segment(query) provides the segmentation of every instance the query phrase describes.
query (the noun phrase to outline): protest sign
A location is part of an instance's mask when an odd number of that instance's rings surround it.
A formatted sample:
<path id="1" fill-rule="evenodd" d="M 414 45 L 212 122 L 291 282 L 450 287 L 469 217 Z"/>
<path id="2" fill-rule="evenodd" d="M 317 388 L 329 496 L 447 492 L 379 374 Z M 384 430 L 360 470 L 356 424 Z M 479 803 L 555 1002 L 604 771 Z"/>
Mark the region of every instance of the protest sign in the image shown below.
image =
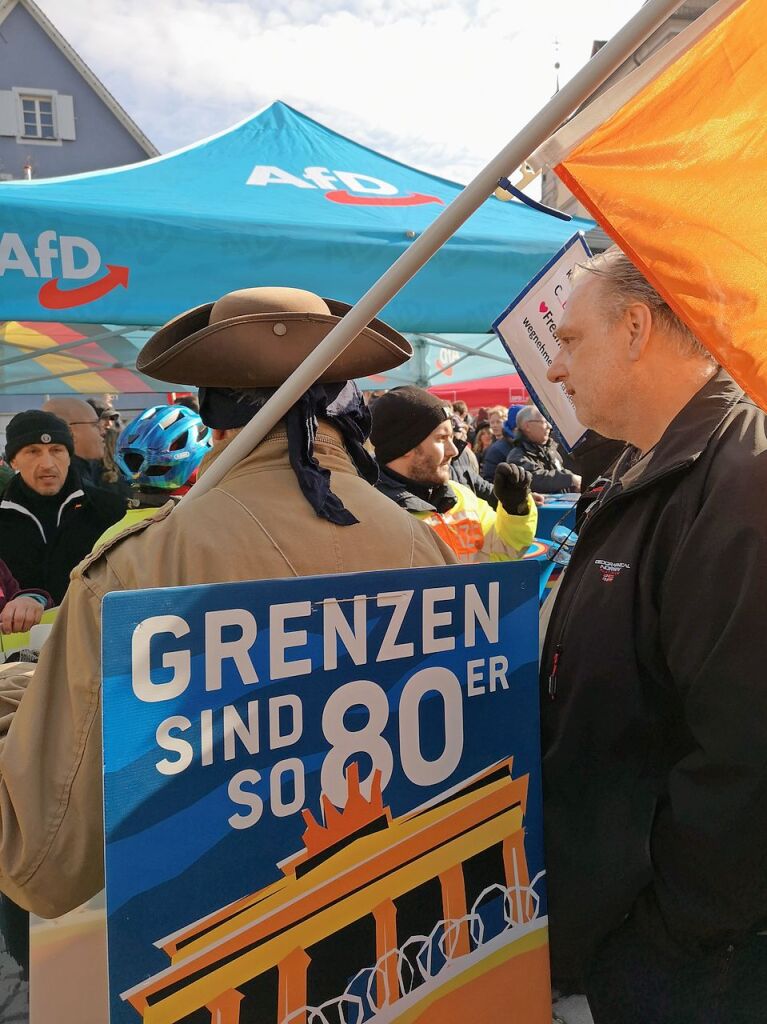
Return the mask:
<path id="1" fill-rule="evenodd" d="M 550 422 L 564 447 L 570 452 L 584 434 L 586 429 L 577 418 L 573 404 L 561 384 L 549 382 L 547 373 L 559 349 L 557 326 L 570 289 L 569 281 L 573 268 L 591 254 L 582 233 L 576 233 L 538 273 L 492 325 L 518 371 L 536 405 Z"/>
<path id="2" fill-rule="evenodd" d="M 551 1021 L 541 826 L 537 670 L 538 567 L 533 561 L 115 593 L 105 597 L 103 616 L 106 870 L 111 1024 L 212 1024 L 352 1024 L 400 1020 L 457 1024 L 517 1018 L 531 1024 Z"/>

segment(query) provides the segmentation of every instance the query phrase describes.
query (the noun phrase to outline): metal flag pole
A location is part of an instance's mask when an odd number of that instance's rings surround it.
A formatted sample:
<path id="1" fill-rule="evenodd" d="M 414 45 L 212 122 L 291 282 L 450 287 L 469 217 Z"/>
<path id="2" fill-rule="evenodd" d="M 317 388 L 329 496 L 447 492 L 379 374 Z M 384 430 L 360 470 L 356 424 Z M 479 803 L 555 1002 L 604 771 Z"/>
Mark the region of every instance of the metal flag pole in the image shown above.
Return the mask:
<path id="1" fill-rule="evenodd" d="M 684 0 L 649 0 L 613 38 L 599 51 L 483 169 L 344 316 L 319 345 L 279 388 L 272 397 L 232 441 L 182 499 L 182 503 L 193 500 L 216 486 L 229 470 L 251 452 L 275 425 L 379 312 L 496 189 L 499 179 L 510 174 L 562 124 L 569 115 L 590 97 L 593 93 Z"/>

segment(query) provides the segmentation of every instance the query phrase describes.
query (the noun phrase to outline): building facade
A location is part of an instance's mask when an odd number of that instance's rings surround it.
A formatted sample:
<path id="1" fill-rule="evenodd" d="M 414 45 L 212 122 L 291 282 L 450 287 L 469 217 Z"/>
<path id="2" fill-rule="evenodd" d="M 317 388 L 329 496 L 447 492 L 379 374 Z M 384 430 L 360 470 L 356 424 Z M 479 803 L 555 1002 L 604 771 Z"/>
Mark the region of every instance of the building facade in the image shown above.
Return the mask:
<path id="1" fill-rule="evenodd" d="M 158 151 L 32 0 L 0 0 L 0 180 L 53 177 L 133 163 L 158 155 Z"/>

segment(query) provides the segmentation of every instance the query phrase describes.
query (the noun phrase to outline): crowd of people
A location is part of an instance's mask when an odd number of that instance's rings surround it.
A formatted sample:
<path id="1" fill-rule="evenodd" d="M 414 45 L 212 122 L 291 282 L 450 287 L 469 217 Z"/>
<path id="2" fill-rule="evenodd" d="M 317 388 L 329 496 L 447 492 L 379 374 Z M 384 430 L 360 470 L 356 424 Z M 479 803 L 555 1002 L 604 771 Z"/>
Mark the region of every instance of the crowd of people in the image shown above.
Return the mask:
<path id="1" fill-rule="evenodd" d="M 125 515 L 125 496 L 83 475 L 105 427 L 77 404 L 21 413 L 8 426 L 6 455 L 15 473 L 0 501 L 0 554 L 20 587 L 8 602 L 63 602 L 38 666 L 0 669 L 0 888 L 21 905 L 49 917 L 71 910 L 103 886 L 100 693 L 101 599 L 112 591 L 520 558 L 536 534 L 536 493 L 579 492 L 617 455 L 612 469 L 583 512 L 584 523 L 549 617 L 541 663 L 541 740 L 551 963 L 555 981 L 587 993 L 596 1024 L 694 1024 L 761 1020 L 767 983 L 767 704 L 758 639 L 767 591 L 764 515 L 766 419 L 621 252 L 613 249 L 579 267 L 558 329 L 560 348 L 548 377 L 565 388 L 591 434 L 567 464 L 537 407 L 494 408 L 478 419 L 416 387 L 394 388 L 368 407 L 352 378 L 389 371 L 412 354 L 407 340 L 382 321 L 373 320 L 260 442 L 195 501 L 157 503 L 188 485 L 185 469 L 210 466 L 339 320 L 345 306 L 294 288 L 248 288 L 182 314 L 156 333 L 139 355 L 138 369 L 157 380 L 199 387 L 199 425 L 178 408 L 151 410 L 121 430 L 113 461 L 144 507 L 144 520 L 97 544 Z M 67 580 L 59 552 L 71 543 L 74 566 Z M 37 546 L 37 578 L 18 551 Z"/>
<path id="2" fill-rule="evenodd" d="M 75 566 L 91 553 L 98 540 L 107 539 L 190 487 L 203 456 L 211 445 L 211 431 L 203 426 L 198 414 L 182 404 L 149 408 L 124 429 L 118 412 L 109 406 L 70 397 L 50 399 L 38 410 L 28 410 L 15 415 L 7 425 L 4 464 L 8 471 L 3 477 L 0 502 L 0 632 L 24 632 L 39 622 L 45 609 L 61 604 Z"/>
<path id="3" fill-rule="evenodd" d="M 37 623 L 45 609 L 62 603 L 72 569 L 101 541 L 107 541 L 188 491 L 213 443 L 213 431 L 200 417 L 198 399 L 192 395 L 146 409 L 125 425 L 112 404 L 70 397 L 49 399 L 40 409 L 18 413 L 8 423 L 4 465 L 8 468 L 0 495 L 0 574 L 4 574 L 4 608 L 0 610 L 0 631 L 21 631 Z M 449 403 L 418 387 L 399 387 L 370 401 L 371 435 L 368 445 L 378 465 L 369 478 L 382 493 L 429 523 L 462 561 L 481 557 L 518 557 L 532 543 L 536 528 L 535 495 L 580 489 L 581 477 L 563 466 L 561 454 L 551 435 L 551 426 L 533 405 L 498 407 L 472 415 L 464 402 Z M 500 431 L 500 438 L 482 448 L 483 431 Z"/>

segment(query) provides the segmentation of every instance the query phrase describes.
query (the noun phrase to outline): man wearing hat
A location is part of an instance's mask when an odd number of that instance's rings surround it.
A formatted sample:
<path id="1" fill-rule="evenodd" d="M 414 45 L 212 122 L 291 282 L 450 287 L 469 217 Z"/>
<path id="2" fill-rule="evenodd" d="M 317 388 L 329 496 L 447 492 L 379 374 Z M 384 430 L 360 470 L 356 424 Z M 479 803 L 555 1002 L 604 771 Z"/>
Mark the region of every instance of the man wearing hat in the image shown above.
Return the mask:
<path id="1" fill-rule="evenodd" d="M 491 483 L 494 479 L 497 466 L 505 461 L 512 446 L 516 431 L 516 414 L 524 407 L 519 405 L 510 405 L 506 411 L 502 406 L 497 410 L 491 410 L 491 424 L 495 439 L 485 452 L 481 470 L 483 478 Z"/>
<path id="2" fill-rule="evenodd" d="M 24 676 L 6 669 L 0 675 L 0 803 L 0 888 L 18 903 L 44 916 L 56 916 L 84 902 L 103 886 L 103 828 L 101 798 L 100 601 L 110 591 L 445 564 L 456 560 L 434 533 L 375 490 L 376 464 L 363 447 L 370 430 L 369 414 L 351 378 L 385 371 L 405 362 L 412 352 L 404 337 L 375 319 L 250 454 L 228 471 L 220 482 L 194 501 L 167 506 L 102 547 L 75 571 L 67 596 L 28 689 Z M 167 382 L 200 387 L 202 420 L 215 431 L 208 464 L 330 331 L 349 307 L 296 289 L 258 288 L 236 292 L 177 317 L 152 337 L 136 364 L 142 372 Z"/>
<path id="3" fill-rule="evenodd" d="M 461 561 L 503 560 L 518 558 L 533 541 L 537 524 L 537 510 L 530 494 L 530 474 L 520 467 L 502 464 L 497 468 L 493 486 L 499 504 L 495 510 L 469 488 L 450 479 L 450 464 L 459 452 L 453 442 L 453 429 L 450 411 L 439 398 L 418 387 L 407 386 L 394 389 L 380 398 L 373 408 L 372 440 L 381 470 L 378 488 L 401 507 L 426 522 L 451 548 Z"/>
<path id="4" fill-rule="evenodd" d="M 11 419 L 6 430 L 6 459 L 16 474 L 7 486 L 0 502 L 0 556 L 22 588 L 37 588 L 48 592 L 56 605 L 64 598 L 72 569 L 90 553 L 95 542 L 105 529 L 120 519 L 126 510 L 124 500 L 83 483 L 71 463 L 74 452 L 73 436 L 66 422 L 50 412 L 32 410 L 19 413 Z"/>

